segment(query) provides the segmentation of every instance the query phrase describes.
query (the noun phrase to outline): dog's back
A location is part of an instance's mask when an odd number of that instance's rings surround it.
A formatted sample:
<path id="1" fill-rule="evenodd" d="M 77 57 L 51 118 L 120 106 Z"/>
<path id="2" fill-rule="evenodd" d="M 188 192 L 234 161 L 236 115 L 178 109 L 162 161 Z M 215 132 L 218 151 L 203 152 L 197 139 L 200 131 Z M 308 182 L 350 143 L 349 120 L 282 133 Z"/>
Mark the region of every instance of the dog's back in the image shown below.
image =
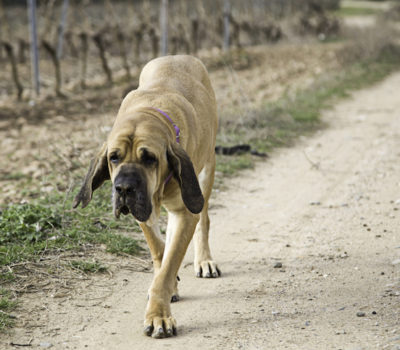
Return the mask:
<path id="1" fill-rule="evenodd" d="M 215 96 L 208 75 L 206 68 L 200 60 L 192 56 L 186 55 L 177 55 L 175 56 L 167 56 L 158 58 L 151 61 L 144 67 L 141 73 L 139 81 L 139 90 L 148 90 L 160 88 L 164 90 L 169 89 L 180 92 L 191 103 L 195 102 L 199 89 L 206 93 L 211 100 L 215 103 Z"/>
<path id="2" fill-rule="evenodd" d="M 197 117 L 202 119 L 202 123 L 206 124 L 208 129 L 213 128 L 216 132 L 217 126 L 217 116 L 215 95 L 206 68 L 200 60 L 192 56 L 186 55 L 178 55 L 174 56 L 167 56 L 158 58 L 151 61 L 144 67 L 140 76 L 138 91 L 160 90 L 164 93 L 167 91 L 172 92 L 176 92 L 185 97 L 188 102 L 193 106 L 197 113 Z"/>

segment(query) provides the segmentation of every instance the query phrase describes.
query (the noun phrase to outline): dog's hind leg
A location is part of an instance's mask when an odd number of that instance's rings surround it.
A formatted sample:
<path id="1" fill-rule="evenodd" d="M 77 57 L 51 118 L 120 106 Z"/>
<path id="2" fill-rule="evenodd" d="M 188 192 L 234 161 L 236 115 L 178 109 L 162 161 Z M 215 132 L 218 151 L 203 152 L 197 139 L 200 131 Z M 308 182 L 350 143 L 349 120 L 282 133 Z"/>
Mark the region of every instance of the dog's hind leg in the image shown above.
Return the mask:
<path id="1" fill-rule="evenodd" d="M 212 278 L 219 277 L 221 273 L 216 263 L 212 258 L 209 245 L 209 231 L 210 223 L 208 211 L 209 200 L 214 181 L 215 163 L 215 155 L 209 163 L 208 162 L 199 174 L 199 182 L 204 198 L 204 206 L 202 211 L 200 214 L 200 220 L 197 225 L 193 240 L 194 240 L 194 247 L 195 251 L 194 266 L 196 276 L 199 277 Z"/>

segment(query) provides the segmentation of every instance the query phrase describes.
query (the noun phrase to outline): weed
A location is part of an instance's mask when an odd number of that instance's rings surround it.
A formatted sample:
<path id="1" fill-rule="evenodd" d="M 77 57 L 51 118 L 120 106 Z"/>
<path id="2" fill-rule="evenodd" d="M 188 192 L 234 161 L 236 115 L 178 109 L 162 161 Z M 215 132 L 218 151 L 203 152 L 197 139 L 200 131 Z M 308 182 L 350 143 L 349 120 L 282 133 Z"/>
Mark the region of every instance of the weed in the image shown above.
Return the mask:
<path id="1" fill-rule="evenodd" d="M 26 175 L 21 173 L 22 172 L 16 172 L 14 173 L 6 174 L 1 176 L 0 179 L 4 181 L 10 180 L 11 181 L 19 180 L 23 179 L 27 177 Z"/>
<path id="2" fill-rule="evenodd" d="M 11 300 L 9 292 L 3 289 L 0 289 L 0 331 L 4 330 L 6 328 L 11 327 L 14 323 L 14 316 L 9 313 L 14 310 L 17 306 L 17 302 Z"/>
<path id="3" fill-rule="evenodd" d="M 44 200 L 39 200 L 35 204 L 11 205 L 4 209 L 0 214 L 0 266 L 6 265 L 25 260 L 32 260 L 44 254 L 49 254 L 53 251 L 64 250 L 79 250 L 87 244 L 104 244 L 109 252 L 116 254 L 137 254 L 142 251 L 139 242 L 129 237 L 124 236 L 120 233 L 130 230 L 139 231 L 137 223 L 130 217 L 126 217 L 118 221 L 112 216 L 109 195 L 109 184 L 95 193 L 92 203 L 85 210 L 77 210 L 65 209 L 71 207 L 72 198 L 63 198 L 61 194 L 55 193 L 49 196 Z"/>
<path id="4" fill-rule="evenodd" d="M 38 242 L 47 238 L 47 234 L 55 228 L 61 227 L 61 216 L 55 213 L 50 209 L 40 205 L 24 204 L 20 205 L 14 205 L 7 208 L 0 214 L 0 244 L 20 243 L 29 242 Z"/>
<path id="5" fill-rule="evenodd" d="M 74 269 L 76 269 L 86 273 L 102 273 L 107 271 L 107 267 L 103 266 L 99 262 L 95 261 L 91 261 L 91 262 L 87 261 L 73 260 L 69 262 L 69 266 Z"/>
<path id="6" fill-rule="evenodd" d="M 221 155 L 217 155 L 217 162 L 216 171 L 226 176 L 232 175 L 236 173 L 240 170 L 251 168 L 254 166 L 254 162 L 251 156 L 247 154 L 235 156 L 234 157 Z"/>

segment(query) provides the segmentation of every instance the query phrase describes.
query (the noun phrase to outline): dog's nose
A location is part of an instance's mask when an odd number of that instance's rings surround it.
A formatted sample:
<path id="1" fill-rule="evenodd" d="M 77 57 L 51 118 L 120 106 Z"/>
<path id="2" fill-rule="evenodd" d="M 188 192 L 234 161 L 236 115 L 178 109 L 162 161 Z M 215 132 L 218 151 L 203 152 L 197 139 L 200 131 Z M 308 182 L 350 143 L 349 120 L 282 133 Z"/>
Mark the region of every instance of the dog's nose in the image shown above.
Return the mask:
<path id="1" fill-rule="evenodd" d="M 134 188 L 133 185 L 129 184 L 120 183 L 115 185 L 115 190 L 116 190 L 118 194 L 123 195 L 128 195 L 133 193 L 134 192 Z"/>

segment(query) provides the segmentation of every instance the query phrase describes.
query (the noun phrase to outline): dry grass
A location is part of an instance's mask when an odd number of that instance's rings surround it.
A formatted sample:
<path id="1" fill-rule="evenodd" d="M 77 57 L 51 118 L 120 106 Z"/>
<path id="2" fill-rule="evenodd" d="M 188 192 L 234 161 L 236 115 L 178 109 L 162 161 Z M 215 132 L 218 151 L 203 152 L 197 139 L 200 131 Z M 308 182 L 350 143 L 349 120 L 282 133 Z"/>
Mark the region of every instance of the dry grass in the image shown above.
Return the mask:
<path id="1" fill-rule="evenodd" d="M 396 39 L 399 35 L 399 31 L 380 17 L 376 26 L 363 28 L 351 27 L 342 26 L 342 37 L 346 40 L 346 44 L 344 48 L 338 52 L 337 56 L 343 66 L 367 60 L 375 60 L 382 56 L 382 54 L 390 54 L 398 50 Z"/>

